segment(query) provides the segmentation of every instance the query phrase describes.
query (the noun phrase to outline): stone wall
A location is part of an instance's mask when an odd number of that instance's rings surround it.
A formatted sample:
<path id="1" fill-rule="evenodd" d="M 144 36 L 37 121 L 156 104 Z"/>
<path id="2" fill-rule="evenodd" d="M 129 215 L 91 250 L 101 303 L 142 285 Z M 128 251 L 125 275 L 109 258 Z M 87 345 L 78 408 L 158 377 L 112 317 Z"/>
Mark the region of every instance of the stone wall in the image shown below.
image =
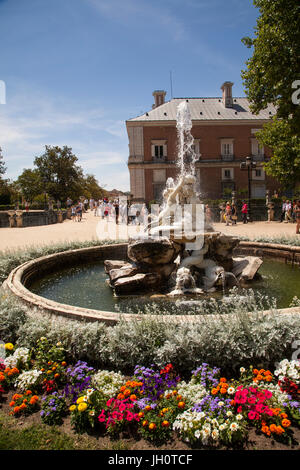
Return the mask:
<path id="1" fill-rule="evenodd" d="M 58 212 L 49 210 L 47 211 L 38 210 L 34 211 L 23 211 L 21 215 L 21 226 L 24 227 L 37 226 L 53 224 L 58 223 L 59 219 Z M 8 211 L 0 211 L 0 227 L 10 227 L 10 219 Z M 17 222 L 17 217 L 15 213 L 12 223 L 14 227 L 19 226 Z M 61 214 L 62 220 L 66 219 L 67 215 L 66 211 L 62 211 Z"/>

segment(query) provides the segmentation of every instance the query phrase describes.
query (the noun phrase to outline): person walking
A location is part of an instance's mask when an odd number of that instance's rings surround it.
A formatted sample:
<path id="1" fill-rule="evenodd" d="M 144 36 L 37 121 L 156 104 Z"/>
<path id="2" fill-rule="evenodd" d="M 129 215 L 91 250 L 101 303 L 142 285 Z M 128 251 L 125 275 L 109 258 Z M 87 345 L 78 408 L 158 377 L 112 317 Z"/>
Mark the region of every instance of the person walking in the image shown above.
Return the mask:
<path id="1" fill-rule="evenodd" d="M 242 209 L 242 214 L 243 224 L 248 223 L 248 206 L 246 202 L 243 202 Z"/>
<path id="2" fill-rule="evenodd" d="M 118 224 L 119 222 L 119 204 L 117 200 L 116 200 L 113 205 L 115 214 L 115 223 Z"/>
<path id="3" fill-rule="evenodd" d="M 225 210 L 225 214 L 226 226 L 229 226 L 229 223 L 232 223 L 231 218 L 231 213 L 232 215 L 231 208 L 229 200 L 226 204 Z"/>
<path id="4" fill-rule="evenodd" d="M 236 225 L 237 223 L 237 209 L 235 204 L 233 203 L 231 207 L 231 215 L 232 225 Z"/>
<path id="5" fill-rule="evenodd" d="M 284 218 L 285 220 L 286 205 L 286 201 L 283 201 L 282 206 L 281 214 L 280 218 L 280 222 L 283 222 Z"/>
<path id="6" fill-rule="evenodd" d="M 291 216 L 292 209 L 292 205 L 290 201 L 288 201 L 290 200 L 286 201 L 285 218 L 285 223 L 292 222 L 292 214 Z"/>

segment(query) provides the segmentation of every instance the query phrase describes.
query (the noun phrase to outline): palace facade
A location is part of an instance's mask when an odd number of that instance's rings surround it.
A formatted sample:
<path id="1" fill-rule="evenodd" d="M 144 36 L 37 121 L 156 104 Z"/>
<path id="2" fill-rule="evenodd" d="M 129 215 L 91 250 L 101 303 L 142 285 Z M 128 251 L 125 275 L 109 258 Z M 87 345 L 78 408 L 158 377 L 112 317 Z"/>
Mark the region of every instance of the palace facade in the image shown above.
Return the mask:
<path id="1" fill-rule="evenodd" d="M 197 156 L 196 168 L 198 185 L 202 198 L 215 199 L 227 197 L 233 189 L 239 197 L 246 197 L 248 186 L 248 172 L 240 170 L 240 165 L 249 155 L 256 163 L 256 169 L 251 171 L 251 194 L 253 198 L 265 197 L 267 188 L 272 192 L 279 189 L 279 185 L 274 179 L 267 176 L 263 168 L 263 164 L 271 155 L 269 149 L 260 147 L 255 136 L 256 132 L 275 115 L 275 108 L 271 105 L 266 109 L 255 115 L 251 113 L 248 100 L 242 97 L 233 97 L 232 91 L 233 83 L 228 81 L 221 85 L 222 96 L 215 98 L 175 98 L 165 102 L 166 91 L 158 90 L 153 92 L 154 102 L 152 109 L 140 116 L 126 121 L 126 125 L 129 141 L 129 153 L 128 166 L 130 174 L 130 190 L 133 200 L 147 202 L 160 200 L 166 181 L 169 177 L 175 177 L 177 172 L 176 160 L 177 156 L 177 140 L 176 117 L 178 105 L 184 100 L 188 101 L 192 119 L 192 134 L 194 138 L 194 150 Z"/>

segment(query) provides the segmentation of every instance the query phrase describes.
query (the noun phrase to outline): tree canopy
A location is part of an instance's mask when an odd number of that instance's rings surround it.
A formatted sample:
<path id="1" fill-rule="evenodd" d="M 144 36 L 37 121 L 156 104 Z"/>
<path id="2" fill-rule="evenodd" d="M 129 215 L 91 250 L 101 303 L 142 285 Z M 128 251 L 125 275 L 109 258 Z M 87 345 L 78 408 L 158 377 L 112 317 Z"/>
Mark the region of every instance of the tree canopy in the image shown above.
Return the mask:
<path id="1" fill-rule="evenodd" d="M 252 57 L 246 62 L 247 68 L 241 72 L 252 112 L 257 113 L 272 103 L 276 108 L 277 115 L 275 119 L 265 126 L 263 131 L 256 133 L 260 143 L 269 146 L 273 154 L 270 162 L 265 165 L 267 173 L 275 177 L 285 186 L 295 186 L 299 180 L 299 147 L 300 111 L 299 100 L 293 99 L 299 95 L 297 90 L 300 86 L 300 25 L 299 4 L 298 0 L 253 0 L 254 5 L 259 8 L 260 14 L 257 20 L 254 38 L 246 37 L 241 40 L 248 47 L 253 49 Z"/>

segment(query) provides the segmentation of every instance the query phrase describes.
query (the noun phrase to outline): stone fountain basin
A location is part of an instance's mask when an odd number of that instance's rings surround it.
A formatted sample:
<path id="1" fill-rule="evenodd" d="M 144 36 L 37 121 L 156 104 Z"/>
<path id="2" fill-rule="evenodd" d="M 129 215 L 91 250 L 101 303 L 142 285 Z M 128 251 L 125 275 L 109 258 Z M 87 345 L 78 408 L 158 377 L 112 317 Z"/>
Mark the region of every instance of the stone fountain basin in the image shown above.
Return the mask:
<path id="1" fill-rule="evenodd" d="M 97 260 L 102 262 L 108 258 L 117 262 L 118 259 L 126 260 L 128 245 L 124 243 L 104 246 L 93 247 L 66 251 L 46 256 L 24 263 L 13 270 L 3 284 L 3 288 L 12 294 L 20 301 L 24 303 L 32 309 L 32 315 L 36 311 L 41 314 L 46 313 L 75 320 L 94 321 L 100 321 L 110 325 L 116 324 L 121 318 L 127 321 L 141 319 L 143 315 L 134 315 L 79 307 L 56 302 L 31 292 L 29 288 L 32 279 L 43 276 L 46 272 L 54 272 L 63 266 L 71 266 L 79 263 L 86 263 Z M 234 254 L 238 256 L 249 255 L 260 256 L 294 264 L 300 264 L 300 247 L 253 242 L 240 242 L 240 243 Z M 163 319 L 167 321 L 175 321 L 184 322 L 195 321 L 195 315 L 164 315 Z M 278 313 L 285 314 L 300 314 L 300 307 L 278 309 Z M 268 314 L 271 313 L 267 310 L 262 313 Z"/>

